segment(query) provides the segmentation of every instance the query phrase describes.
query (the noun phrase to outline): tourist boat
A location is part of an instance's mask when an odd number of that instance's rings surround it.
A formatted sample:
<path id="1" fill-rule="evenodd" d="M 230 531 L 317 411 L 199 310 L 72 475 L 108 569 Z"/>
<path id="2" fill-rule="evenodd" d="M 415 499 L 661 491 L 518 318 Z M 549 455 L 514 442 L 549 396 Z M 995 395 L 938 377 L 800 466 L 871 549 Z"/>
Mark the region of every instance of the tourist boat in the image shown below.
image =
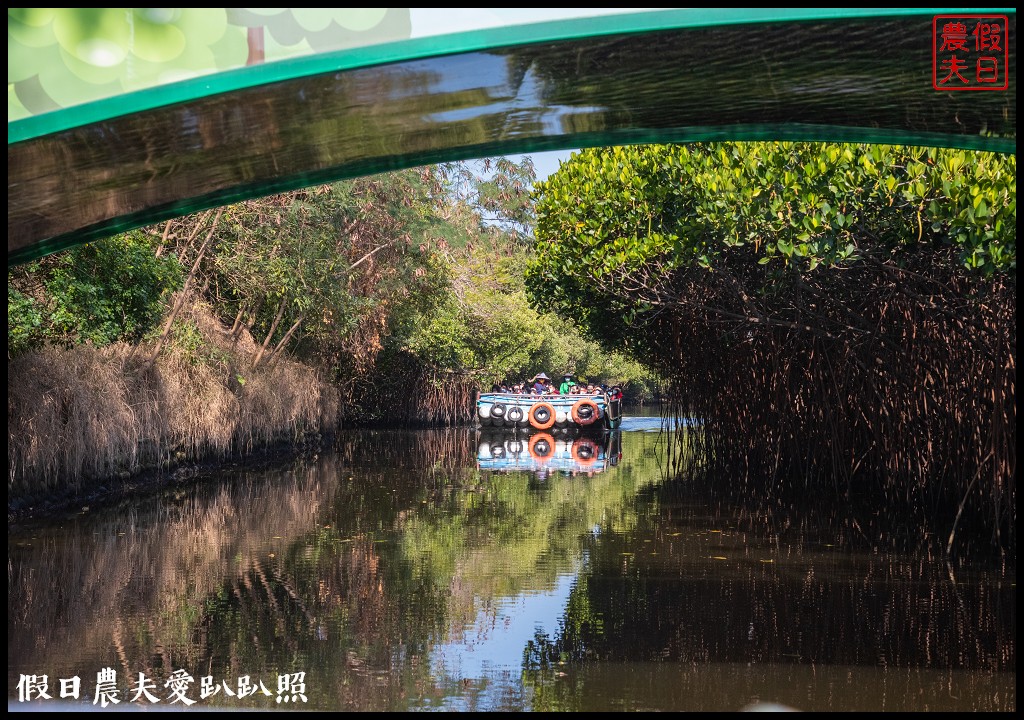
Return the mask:
<path id="1" fill-rule="evenodd" d="M 554 434 L 544 431 L 528 433 L 520 433 L 506 429 L 481 428 L 478 438 L 477 465 L 479 469 L 503 472 L 532 472 L 540 476 L 546 476 L 554 471 L 569 475 L 598 473 L 616 465 L 621 458 L 621 432 L 610 432 L 597 436 L 587 433 L 562 433 Z"/>
<path id="2" fill-rule="evenodd" d="M 477 402 L 477 418 L 481 427 L 519 428 L 530 431 L 545 432 L 556 432 L 567 429 L 586 430 L 614 430 L 619 428 L 622 420 L 621 407 L 621 393 L 583 394 L 535 394 L 500 392 L 480 393 Z"/>

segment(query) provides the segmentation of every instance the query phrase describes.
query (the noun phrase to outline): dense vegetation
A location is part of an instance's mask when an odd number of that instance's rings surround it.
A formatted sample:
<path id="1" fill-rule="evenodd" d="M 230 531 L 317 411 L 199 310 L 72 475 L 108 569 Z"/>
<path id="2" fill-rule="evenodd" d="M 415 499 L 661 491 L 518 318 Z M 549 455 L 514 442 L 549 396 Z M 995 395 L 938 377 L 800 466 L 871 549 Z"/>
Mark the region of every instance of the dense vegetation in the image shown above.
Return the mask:
<path id="1" fill-rule="evenodd" d="M 88 342 L 101 346 L 120 341 L 137 343 L 158 322 L 164 311 L 165 293 L 178 289 L 182 281 L 180 264 L 173 258 L 155 256 L 150 239 L 140 232 L 132 232 L 106 241 L 79 246 L 43 262 L 36 262 L 11 273 L 8 290 L 8 338 L 9 356 L 46 343 L 71 345 Z"/>
<path id="2" fill-rule="evenodd" d="M 9 489 L 121 472 L 168 459 L 246 451 L 259 445 L 354 424 L 454 424 L 471 420 L 476 389 L 527 378 L 538 372 L 572 372 L 592 380 L 623 384 L 635 399 L 650 398 L 659 380 L 640 364 L 583 338 L 574 322 L 530 307 L 523 281 L 532 227 L 532 164 L 499 159 L 414 169 L 320 186 L 226 206 L 79 247 L 9 271 Z"/>
<path id="3" fill-rule="evenodd" d="M 725 143 L 597 149 L 577 153 L 538 189 L 536 255 L 526 278 L 535 301 L 574 318 L 605 345 L 629 348 L 671 378 L 678 413 L 702 420 L 707 462 L 745 482 L 765 483 L 779 494 L 837 489 L 852 499 L 881 496 L 925 517 L 940 514 L 951 536 L 962 516 L 980 517 L 995 537 L 1012 531 L 1015 515 L 1016 157 L 951 150 L 799 143 Z"/>
<path id="4" fill-rule="evenodd" d="M 474 390 L 546 370 L 623 384 L 641 398 L 669 377 L 675 413 L 700 420 L 699 452 L 707 469 L 786 494 L 837 490 L 854 502 L 882 497 L 922 516 L 938 515 L 951 537 L 970 517 L 1005 543 L 1015 521 L 1016 157 L 953 150 L 797 143 L 749 143 L 595 149 L 579 152 L 531 195 L 532 167 L 503 159 L 423 168 L 325 185 L 228 206 L 82 247 L 9 271 L 9 489 L 32 478 L 100 476 L 172 457 L 241 451 L 279 439 L 354 424 L 458 423 L 470 419 Z"/>

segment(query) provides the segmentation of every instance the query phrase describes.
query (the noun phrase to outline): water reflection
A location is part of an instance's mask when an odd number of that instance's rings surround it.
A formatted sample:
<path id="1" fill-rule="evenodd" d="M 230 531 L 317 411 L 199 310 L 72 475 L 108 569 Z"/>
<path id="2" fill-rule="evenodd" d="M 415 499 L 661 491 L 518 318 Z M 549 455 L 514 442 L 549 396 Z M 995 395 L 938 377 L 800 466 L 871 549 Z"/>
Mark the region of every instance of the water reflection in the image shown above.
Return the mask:
<path id="1" fill-rule="evenodd" d="M 481 437 L 474 429 L 441 432 L 361 432 L 340 438 L 337 450 L 272 471 L 238 471 L 60 520 L 9 527 L 8 694 L 16 710 L 21 674 L 47 675 L 55 699 L 61 678 L 81 677 L 81 703 L 91 708 L 97 671 L 113 667 L 123 703 L 128 705 L 140 672 L 153 679 L 163 707 L 169 703 L 165 682 L 182 668 L 195 680 L 187 695 L 206 707 L 278 709 L 278 678 L 302 672 L 308 710 L 737 710 L 754 701 L 779 702 L 804 710 L 1015 710 L 1015 569 L 995 566 L 951 569 L 934 557 L 871 551 L 830 529 L 824 520 L 796 531 L 750 522 L 749 514 L 680 481 L 666 482 L 665 437 L 659 432 L 624 431 L 614 440 L 622 459 L 593 474 L 552 471 L 539 483 L 535 470 L 489 470 L 480 466 Z M 239 698 L 238 681 L 243 675 L 263 682 L 268 691 Z M 201 699 L 201 678 L 209 677 L 219 692 Z"/>
<path id="2" fill-rule="evenodd" d="M 621 431 L 603 432 L 594 434 L 546 432 L 518 432 L 513 429 L 482 428 L 478 433 L 477 467 L 481 470 L 503 472 L 529 472 L 542 482 L 552 473 L 560 473 L 567 476 L 582 474 L 592 475 L 617 465 L 622 456 L 621 447 Z"/>

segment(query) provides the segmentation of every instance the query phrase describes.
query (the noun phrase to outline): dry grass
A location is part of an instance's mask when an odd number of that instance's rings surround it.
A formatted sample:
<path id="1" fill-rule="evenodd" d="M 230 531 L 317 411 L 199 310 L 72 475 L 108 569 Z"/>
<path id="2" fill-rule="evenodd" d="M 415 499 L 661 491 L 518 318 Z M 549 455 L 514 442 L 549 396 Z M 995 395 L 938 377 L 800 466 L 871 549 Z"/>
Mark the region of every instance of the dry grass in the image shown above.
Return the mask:
<path id="1" fill-rule="evenodd" d="M 8 389 L 9 500 L 45 494 L 81 492 L 109 477 L 201 458 L 224 457 L 333 428 L 338 412 L 337 393 L 309 367 L 282 358 L 254 369 L 251 362 L 255 348 L 250 337 L 234 342 L 203 305 L 195 305 L 180 318 L 203 338 L 197 348 L 171 343 L 152 366 L 144 362 L 145 353 L 120 344 L 100 349 L 90 346 L 48 348 L 19 356 L 9 362 Z"/>

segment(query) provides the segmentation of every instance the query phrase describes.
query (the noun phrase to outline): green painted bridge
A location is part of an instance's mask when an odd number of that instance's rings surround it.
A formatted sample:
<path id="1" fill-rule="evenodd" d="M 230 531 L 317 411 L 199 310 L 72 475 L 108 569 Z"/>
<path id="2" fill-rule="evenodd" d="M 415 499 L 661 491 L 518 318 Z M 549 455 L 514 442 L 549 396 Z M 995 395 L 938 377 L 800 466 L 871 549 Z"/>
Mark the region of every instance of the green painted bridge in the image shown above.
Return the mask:
<path id="1" fill-rule="evenodd" d="M 490 28 L 430 37 L 411 38 L 406 16 L 390 8 L 362 46 L 345 40 L 344 18 L 303 28 L 299 11 L 267 19 L 227 15 L 215 43 L 195 49 L 212 22 L 183 16 L 163 20 L 126 11 L 127 50 L 117 56 L 118 19 L 75 24 L 74 17 L 39 15 L 44 9 L 9 9 L 8 267 L 67 247 L 214 206 L 324 182 L 447 160 L 605 145 L 713 140 L 778 139 L 882 142 L 1016 152 L 1016 10 L 894 9 L 698 9 L 639 12 Z M 175 63 L 221 47 L 245 47 L 239 67 L 192 72 L 193 78 L 164 83 L 171 73 L 141 89 L 105 75 L 104 57 L 120 57 L 125 72 L 161 62 L 142 43 L 143 30 L 174 46 Z M 301 30 L 306 53 L 269 61 L 267 43 L 279 47 Z M 99 94 L 57 104 L 54 87 L 78 93 L 93 76 Z M 343 42 L 321 44 L 333 27 Z M 115 9 L 62 9 L 92 14 Z"/>

